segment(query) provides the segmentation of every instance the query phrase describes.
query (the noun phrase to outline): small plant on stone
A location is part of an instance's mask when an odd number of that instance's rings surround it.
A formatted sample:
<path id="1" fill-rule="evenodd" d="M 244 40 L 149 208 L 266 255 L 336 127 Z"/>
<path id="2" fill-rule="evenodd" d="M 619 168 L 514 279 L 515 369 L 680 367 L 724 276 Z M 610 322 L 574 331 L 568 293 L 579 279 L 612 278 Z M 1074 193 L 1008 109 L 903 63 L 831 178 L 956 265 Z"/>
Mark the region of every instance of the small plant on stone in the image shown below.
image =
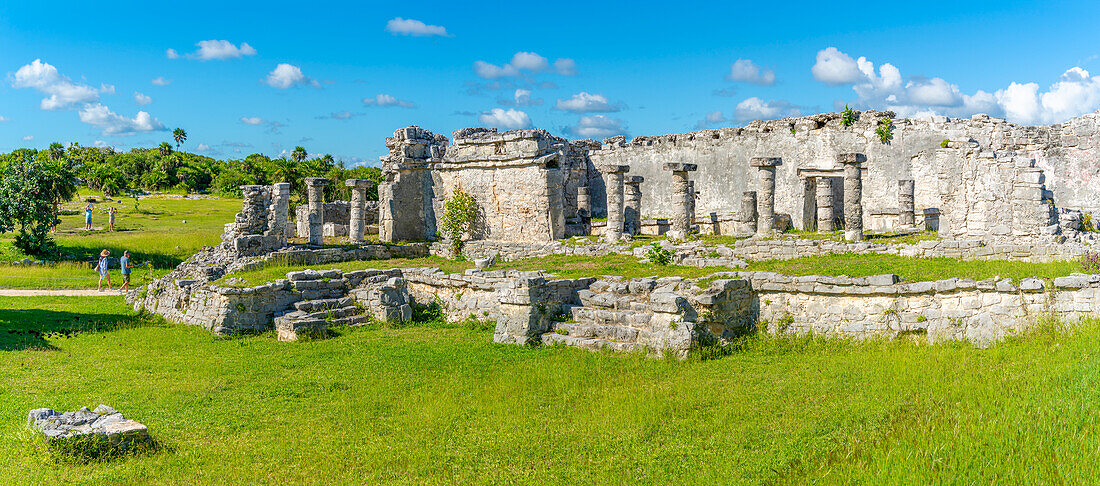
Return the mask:
<path id="1" fill-rule="evenodd" d="M 1082 214 L 1079 224 L 1079 231 L 1090 232 L 1094 232 L 1099 230 L 1094 222 L 1091 214 L 1085 213 L 1087 214 Z"/>
<path id="2" fill-rule="evenodd" d="M 920 316 L 919 314 L 916 320 L 918 322 L 925 322 L 928 320 L 927 317 L 922 314 Z"/>
<path id="3" fill-rule="evenodd" d="M 947 148 L 949 144 L 949 139 L 945 139 L 941 142 L 940 147 L 943 148 Z"/>
<path id="4" fill-rule="evenodd" d="M 841 122 L 844 127 L 850 127 L 854 123 L 855 119 L 855 111 L 846 104 L 844 109 L 841 113 Z"/>
<path id="5" fill-rule="evenodd" d="M 1081 263 L 1083 271 L 1086 273 L 1100 273 L 1100 251 L 1090 251 L 1086 250 L 1083 255 Z"/>
<path id="6" fill-rule="evenodd" d="M 480 214 L 480 211 L 474 198 L 463 190 L 461 186 L 457 186 L 449 197 L 443 202 L 443 211 L 439 221 L 440 232 L 442 237 L 449 243 L 452 253 L 457 256 L 461 254 L 462 242 L 462 237 L 473 229 L 474 225 Z"/>
<path id="7" fill-rule="evenodd" d="M 663 248 L 659 242 L 653 242 L 650 247 L 646 252 L 646 258 L 652 263 L 663 266 L 667 266 L 671 263 L 673 252 L 670 250 Z"/>
<path id="8" fill-rule="evenodd" d="M 891 118 L 884 118 L 879 122 L 875 132 L 883 144 L 889 144 L 892 139 L 894 126 Z"/>
<path id="9" fill-rule="evenodd" d="M 785 312 L 784 316 L 777 320 L 777 328 L 778 332 L 782 333 L 786 332 L 789 328 L 794 322 L 794 318 L 789 312 Z"/>
<path id="10" fill-rule="evenodd" d="M 792 135 L 796 135 L 796 131 L 795 127 L 792 126 L 790 130 L 790 132 Z"/>

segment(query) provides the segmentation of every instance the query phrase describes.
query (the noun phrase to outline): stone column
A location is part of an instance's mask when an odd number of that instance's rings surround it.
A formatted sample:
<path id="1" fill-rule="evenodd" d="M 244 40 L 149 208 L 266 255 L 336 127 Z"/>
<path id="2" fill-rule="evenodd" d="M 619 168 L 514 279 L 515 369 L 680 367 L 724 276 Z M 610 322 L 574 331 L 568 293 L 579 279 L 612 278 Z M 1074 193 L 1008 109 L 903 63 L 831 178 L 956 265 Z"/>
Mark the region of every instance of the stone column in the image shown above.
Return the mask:
<path id="1" fill-rule="evenodd" d="M 768 236 L 774 234 L 775 219 L 774 208 L 774 200 L 776 167 L 782 163 L 781 157 L 755 157 L 750 160 L 750 165 L 758 168 L 759 178 L 759 186 L 757 204 L 757 212 L 758 216 L 756 234 L 762 236 Z"/>
<path id="2" fill-rule="evenodd" d="M 742 196 L 741 207 L 741 232 L 747 234 L 752 234 L 756 232 L 757 228 L 757 193 L 754 191 L 745 191 Z"/>
<path id="3" fill-rule="evenodd" d="M 642 195 L 641 196 L 640 186 L 644 181 L 644 177 L 640 176 L 632 176 L 625 179 L 624 221 L 625 221 L 624 231 L 631 236 L 636 236 L 640 234 L 640 206 Z"/>
<path id="4" fill-rule="evenodd" d="M 289 183 L 277 183 L 272 185 L 271 198 L 271 202 L 267 234 L 279 236 L 285 238 L 287 233 L 290 192 L 291 186 Z"/>
<path id="5" fill-rule="evenodd" d="M 693 226 L 696 213 L 697 194 L 695 188 L 695 180 L 689 180 L 688 183 L 689 221 L 689 226 Z"/>
<path id="6" fill-rule="evenodd" d="M 834 210 L 833 181 L 831 177 L 816 177 L 816 212 L 817 232 L 830 233 L 834 231 L 834 225 L 835 217 Z"/>
<path id="7" fill-rule="evenodd" d="M 577 188 L 577 201 L 578 217 L 583 223 L 587 225 L 591 217 L 591 207 L 589 187 L 585 186 L 582 186 Z"/>
<path id="8" fill-rule="evenodd" d="M 365 179 L 347 179 L 346 186 L 351 188 L 350 214 L 349 221 L 349 231 L 348 238 L 350 242 L 362 242 L 364 234 L 366 230 L 366 210 L 365 205 L 367 197 L 366 193 L 368 189 L 374 185 L 373 181 Z"/>
<path id="9" fill-rule="evenodd" d="M 673 213 L 670 223 L 670 229 L 667 234 L 668 239 L 676 241 L 687 239 L 690 235 L 693 216 L 691 212 L 693 196 L 690 192 L 690 184 L 688 178 L 688 172 L 697 170 L 697 164 L 679 163 L 665 163 L 664 169 L 672 172 L 673 179 L 672 188 Z"/>
<path id="10" fill-rule="evenodd" d="M 844 165 L 844 207 L 845 239 L 850 242 L 863 241 L 862 182 L 861 164 L 867 160 L 865 155 L 860 153 L 845 153 L 837 155 L 837 162 Z"/>
<path id="11" fill-rule="evenodd" d="M 914 201 L 915 181 L 910 179 L 908 180 L 899 180 L 898 194 L 899 202 L 899 224 L 902 229 L 915 229 L 915 206 Z"/>
<path id="12" fill-rule="evenodd" d="M 607 203 L 607 218 L 604 233 L 604 241 L 617 244 L 623 235 L 624 227 L 624 174 L 629 171 L 629 165 L 603 165 L 599 169 L 605 176 L 605 180 Z"/>
<path id="13" fill-rule="evenodd" d="M 326 178 L 311 177 L 304 180 L 307 185 L 308 204 L 309 212 L 309 244 L 318 246 L 323 244 L 323 224 L 324 212 L 323 189 L 329 182 Z"/>

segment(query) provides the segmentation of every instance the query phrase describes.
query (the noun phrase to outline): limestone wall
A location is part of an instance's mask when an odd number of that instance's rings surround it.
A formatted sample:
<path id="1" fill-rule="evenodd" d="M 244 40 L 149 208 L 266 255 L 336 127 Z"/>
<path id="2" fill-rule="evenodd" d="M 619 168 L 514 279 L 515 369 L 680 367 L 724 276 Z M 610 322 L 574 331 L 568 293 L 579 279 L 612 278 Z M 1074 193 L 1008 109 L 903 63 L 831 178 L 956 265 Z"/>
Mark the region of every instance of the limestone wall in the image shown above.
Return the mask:
<path id="1" fill-rule="evenodd" d="M 644 176 L 642 211 L 644 217 L 669 217 L 672 210 L 670 195 L 671 175 L 661 168 L 667 162 L 697 163 L 699 170 L 691 175 L 698 193 L 697 214 L 739 212 L 740 192 L 757 189 L 757 175 L 748 164 L 751 157 L 761 156 L 781 157 L 784 161 L 776 173 L 776 212 L 789 214 L 796 228 L 804 228 L 806 183 L 801 176 L 811 171 L 840 171 L 834 155 L 848 151 L 867 154 L 863 196 L 865 213 L 898 208 L 897 179 L 916 179 L 916 209 L 937 208 L 938 192 L 935 170 L 923 173 L 910 162 L 920 153 L 937 151 L 944 140 L 976 141 L 983 149 L 1000 155 L 1015 154 L 1036 159 L 1036 166 L 1046 172 L 1046 184 L 1058 206 L 1100 212 L 1100 133 L 1097 129 L 1098 114 L 1086 115 L 1061 124 L 1039 127 L 1020 126 L 982 115 L 967 119 L 930 118 L 917 120 L 898 119 L 890 143 L 882 143 L 874 132 L 877 122 L 893 113 L 867 111 L 850 127 L 842 126 L 839 113 L 827 113 L 813 116 L 754 122 L 743 128 L 727 128 L 690 133 L 635 138 L 628 143 L 610 139 L 589 155 L 595 164 L 630 164 L 630 174 Z"/>

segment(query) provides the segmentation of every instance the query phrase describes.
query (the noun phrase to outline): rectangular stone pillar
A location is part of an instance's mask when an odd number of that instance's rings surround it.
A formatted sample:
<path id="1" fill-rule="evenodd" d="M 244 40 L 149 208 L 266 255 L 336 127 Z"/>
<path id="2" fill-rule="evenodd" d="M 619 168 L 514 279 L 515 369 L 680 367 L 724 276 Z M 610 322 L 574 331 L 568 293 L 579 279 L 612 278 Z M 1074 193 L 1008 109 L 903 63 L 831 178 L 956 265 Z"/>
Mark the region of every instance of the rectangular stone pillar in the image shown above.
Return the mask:
<path id="1" fill-rule="evenodd" d="M 835 216 L 834 211 L 833 182 L 830 177 L 816 177 L 816 212 L 817 232 L 830 233 L 835 230 L 834 226 Z"/>
<path id="2" fill-rule="evenodd" d="M 860 153 L 846 153 L 837 155 L 837 162 L 844 165 L 844 207 L 845 239 L 850 242 L 863 241 L 862 180 L 861 164 L 867 160 L 865 155 Z"/>
<path id="3" fill-rule="evenodd" d="M 741 205 L 741 232 L 745 234 L 754 234 L 757 229 L 757 193 L 754 191 L 745 191 L 742 196 Z"/>
<path id="4" fill-rule="evenodd" d="M 640 176 L 632 176 L 625 179 L 624 219 L 625 223 L 624 230 L 628 235 L 635 236 L 639 235 L 641 230 L 640 206 L 642 197 L 640 186 L 644 181 L 644 177 Z"/>
<path id="5" fill-rule="evenodd" d="M 756 234 L 760 236 L 769 236 L 774 234 L 775 218 L 774 210 L 775 182 L 776 167 L 782 163 L 782 159 L 777 157 L 755 157 L 750 160 L 750 166 L 758 167 L 759 180 L 757 204 L 757 223 Z"/>
<path id="6" fill-rule="evenodd" d="M 903 230 L 915 229 L 915 206 L 914 202 L 915 180 L 898 180 L 899 218 L 899 224 Z"/>
<path id="7" fill-rule="evenodd" d="M 374 182 L 366 179 L 347 179 L 345 185 L 351 189 L 351 195 L 348 240 L 353 243 L 362 242 L 367 223 L 366 218 L 366 210 L 365 205 L 367 197 L 367 192 L 374 184 Z"/>
<path id="8" fill-rule="evenodd" d="M 671 241 L 684 241 L 690 236 L 693 219 L 692 209 L 694 196 L 691 192 L 691 188 L 687 173 L 698 169 L 697 164 L 679 163 L 665 163 L 664 169 L 672 172 L 673 179 L 672 186 L 673 213 L 670 223 L 670 229 L 666 235 Z"/>
<path id="9" fill-rule="evenodd" d="M 277 183 L 272 185 L 271 198 L 271 205 L 269 209 L 269 218 L 268 229 L 265 234 L 282 236 L 285 244 L 286 231 L 288 220 L 289 205 L 291 186 L 289 183 Z"/>
<path id="10" fill-rule="evenodd" d="M 618 243 L 623 235 L 625 222 L 624 217 L 625 202 L 624 197 L 624 174 L 629 171 L 629 165 L 604 165 L 598 168 L 605 176 L 605 181 L 607 201 L 607 219 L 603 237 L 607 243 Z"/>
<path id="11" fill-rule="evenodd" d="M 307 191 L 309 214 L 309 244 L 319 246 L 323 244 L 324 205 L 323 198 L 323 189 L 329 183 L 328 179 L 316 177 L 305 178 L 307 186 Z"/>

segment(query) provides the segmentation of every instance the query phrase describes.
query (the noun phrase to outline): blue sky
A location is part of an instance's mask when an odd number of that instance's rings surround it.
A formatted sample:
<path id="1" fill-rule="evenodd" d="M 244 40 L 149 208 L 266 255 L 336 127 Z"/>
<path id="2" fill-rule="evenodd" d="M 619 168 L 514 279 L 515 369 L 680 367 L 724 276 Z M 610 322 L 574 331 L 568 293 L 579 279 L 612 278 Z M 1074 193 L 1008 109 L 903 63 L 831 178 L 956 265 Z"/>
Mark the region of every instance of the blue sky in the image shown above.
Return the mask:
<path id="1" fill-rule="evenodd" d="M 697 2 L 615 4 L 595 2 L 262 2 L 28 2 L 0 2 L 0 150 L 45 146 L 55 141 L 117 147 L 153 146 L 170 138 L 168 130 L 182 126 L 191 135 L 184 148 L 222 158 L 239 158 L 256 151 L 274 156 L 299 144 L 314 154 L 329 153 L 351 163 L 375 163 L 393 129 L 414 123 L 445 135 L 464 126 L 539 127 L 568 138 L 653 135 L 744 124 L 747 120 L 830 111 L 846 103 L 862 108 L 893 109 L 901 116 L 991 114 L 1030 124 L 1053 123 L 1100 108 L 1100 44 L 1100 2 L 787 2 Z"/>

